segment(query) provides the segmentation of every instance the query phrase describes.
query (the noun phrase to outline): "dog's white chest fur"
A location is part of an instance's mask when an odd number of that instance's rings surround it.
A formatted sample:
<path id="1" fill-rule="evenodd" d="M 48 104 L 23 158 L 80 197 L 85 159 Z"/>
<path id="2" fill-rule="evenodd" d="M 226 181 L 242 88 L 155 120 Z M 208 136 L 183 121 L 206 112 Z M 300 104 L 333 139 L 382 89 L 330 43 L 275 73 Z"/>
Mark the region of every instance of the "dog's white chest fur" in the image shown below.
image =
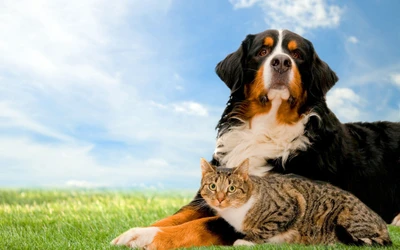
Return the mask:
<path id="1" fill-rule="evenodd" d="M 282 98 L 276 98 L 271 101 L 273 104 L 269 113 L 255 116 L 251 121 L 251 127 L 249 121 L 239 126 L 231 128 L 220 137 L 217 140 L 214 156 L 222 165 L 229 168 L 236 167 L 246 159 L 249 158 L 250 162 L 250 174 L 260 176 L 265 174 L 265 172 L 273 168 L 266 165 L 266 160 L 271 159 L 282 158 L 283 165 L 290 155 L 298 150 L 305 150 L 311 142 L 304 134 L 305 125 L 312 114 L 302 117 L 296 124 L 279 124 L 276 120 L 277 111 L 282 102 Z"/>

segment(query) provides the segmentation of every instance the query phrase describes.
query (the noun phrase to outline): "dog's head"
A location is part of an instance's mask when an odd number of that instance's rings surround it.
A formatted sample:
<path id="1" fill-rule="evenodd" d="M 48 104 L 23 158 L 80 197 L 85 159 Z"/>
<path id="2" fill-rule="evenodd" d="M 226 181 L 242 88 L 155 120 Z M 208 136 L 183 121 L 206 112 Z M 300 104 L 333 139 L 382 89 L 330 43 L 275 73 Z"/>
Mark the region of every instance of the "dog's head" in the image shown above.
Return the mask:
<path id="1" fill-rule="evenodd" d="M 268 112 L 271 107 L 270 102 L 275 98 L 281 99 L 282 103 L 278 115 L 278 120 L 283 123 L 292 123 L 297 121 L 303 112 L 307 112 L 307 106 L 313 106 L 314 102 L 325 101 L 325 96 L 328 90 L 335 84 L 338 79 L 336 75 L 325 62 L 320 59 L 316 53 L 311 42 L 296 34 L 287 30 L 268 30 L 261 33 L 247 36 L 237 51 L 230 54 L 216 66 L 216 72 L 221 79 L 231 90 L 231 96 L 236 100 L 241 101 L 242 105 L 233 110 L 234 115 L 241 120 L 251 119 L 255 115 Z"/>

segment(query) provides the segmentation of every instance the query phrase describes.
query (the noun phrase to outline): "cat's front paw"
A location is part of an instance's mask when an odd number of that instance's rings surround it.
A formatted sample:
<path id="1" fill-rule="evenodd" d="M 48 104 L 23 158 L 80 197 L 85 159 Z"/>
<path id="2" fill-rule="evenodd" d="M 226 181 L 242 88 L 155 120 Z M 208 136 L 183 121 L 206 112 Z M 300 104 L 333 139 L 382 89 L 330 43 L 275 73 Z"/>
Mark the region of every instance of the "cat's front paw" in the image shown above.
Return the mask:
<path id="1" fill-rule="evenodd" d="M 241 239 L 239 239 L 235 241 L 233 245 L 234 246 L 251 246 L 255 245 L 255 243 L 245 240 Z"/>
<path id="2" fill-rule="evenodd" d="M 139 248 L 152 249 L 151 245 L 155 236 L 160 230 L 158 227 L 149 227 L 145 228 L 134 228 L 130 229 L 111 241 L 111 244 L 114 245 L 123 246 L 121 245 L 127 246 L 133 248 Z"/>
<path id="3" fill-rule="evenodd" d="M 392 225 L 396 226 L 400 226 L 400 214 L 398 214 L 393 220 L 391 224 Z"/>

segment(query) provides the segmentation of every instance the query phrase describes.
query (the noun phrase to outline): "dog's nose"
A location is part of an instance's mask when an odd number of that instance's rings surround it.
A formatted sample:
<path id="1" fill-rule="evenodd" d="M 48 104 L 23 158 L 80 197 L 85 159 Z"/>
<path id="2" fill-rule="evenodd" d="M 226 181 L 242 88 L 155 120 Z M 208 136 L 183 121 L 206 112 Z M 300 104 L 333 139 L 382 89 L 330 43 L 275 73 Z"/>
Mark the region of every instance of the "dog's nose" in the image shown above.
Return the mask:
<path id="1" fill-rule="evenodd" d="M 290 59 L 288 56 L 284 55 L 276 55 L 271 61 L 271 66 L 273 69 L 281 74 L 287 71 L 291 68 L 292 64 Z"/>

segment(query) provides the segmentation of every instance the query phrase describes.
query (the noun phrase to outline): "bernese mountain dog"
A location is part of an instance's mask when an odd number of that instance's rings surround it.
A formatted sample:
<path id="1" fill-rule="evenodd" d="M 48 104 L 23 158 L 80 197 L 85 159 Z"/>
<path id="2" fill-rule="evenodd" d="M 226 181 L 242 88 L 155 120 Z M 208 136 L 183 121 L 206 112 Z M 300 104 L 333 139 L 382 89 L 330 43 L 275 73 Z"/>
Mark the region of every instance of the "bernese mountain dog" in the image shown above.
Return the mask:
<path id="1" fill-rule="evenodd" d="M 212 161 L 215 165 L 229 167 L 237 166 L 245 159 L 250 158 L 250 172 L 254 175 L 263 175 L 270 171 L 282 173 L 293 173 L 317 180 L 326 181 L 353 193 L 378 214 L 388 223 L 400 226 L 400 123 L 386 122 L 362 123 L 341 123 L 328 107 L 325 98 L 328 91 L 339 79 L 326 63 L 319 58 L 310 41 L 288 30 L 268 30 L 261 33 L 247 36 L 237 51 L 233 52 L 217 65 L 216 71 L 221 80 L 231 89 L 231 95 L 217 127 L 218 132 L 216 146 Z M 115 239 L 113 244 L 154 249 L 168 249 L 181 247 L 215 245 L 229 245 L 242 236 L 209 208 L 198 194 L 192 202 L 179 210 L 176 214 L 162 220 L 147 228 L 133 228 Z"/>

